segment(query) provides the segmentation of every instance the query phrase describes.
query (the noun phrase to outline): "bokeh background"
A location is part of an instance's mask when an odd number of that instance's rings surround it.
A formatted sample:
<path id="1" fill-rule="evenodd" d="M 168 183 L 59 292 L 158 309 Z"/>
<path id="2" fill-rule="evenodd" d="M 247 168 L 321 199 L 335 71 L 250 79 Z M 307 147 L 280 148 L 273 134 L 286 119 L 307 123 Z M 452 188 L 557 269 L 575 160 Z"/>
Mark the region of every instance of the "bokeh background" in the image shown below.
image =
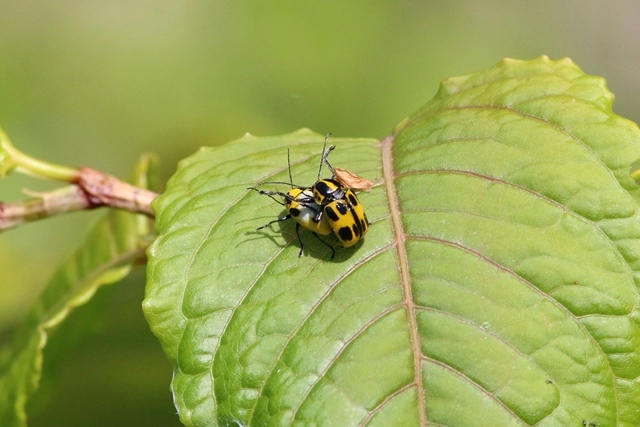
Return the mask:
<path id="1" fill-rule="evenodd" d="M 0 123 L 18 148 L 36 157 L 71 166 L 88 165 L 125 178 L 142 152 L 156 152 L 161 158 L 161 186 L 172 173 L 178 161 L 204 145 L 219 145 L 245 134 L 276 135 L 306 126 L 320 133 L 332 132 L 338 136 L 384 138 L 396 123 L 433 97 L 442 79 L 485 69 L 505 57 L 529 59 L 545 54 L 554 59 L 569 56 L 588 73 L 604 76 L 616 97 L 615 112 L 634 121 L 640 120 L 640 2 L 593 0 L 537 1 L 459 0 L 437 1 L 397 0 L 254 1 L 80 0 L 0 0 Z M 139 271 L 122 285 L 99 296 L 105 314 L 69 351 L 51 354 L 51 373 L 33 407 L 33 425 L 179 425 L 169 392 L 170 368 L 140 314 L 145 272 Z M 0 235 L 0 345 L 6 341 L 56 267 L 82 240 L 89 226 L 104 213 L 96 210 L 34 223 Z M 0 182 L 0 201 L 22 198 L 21 189 L 48 190 L 57 185 L 13 175 Z"/>

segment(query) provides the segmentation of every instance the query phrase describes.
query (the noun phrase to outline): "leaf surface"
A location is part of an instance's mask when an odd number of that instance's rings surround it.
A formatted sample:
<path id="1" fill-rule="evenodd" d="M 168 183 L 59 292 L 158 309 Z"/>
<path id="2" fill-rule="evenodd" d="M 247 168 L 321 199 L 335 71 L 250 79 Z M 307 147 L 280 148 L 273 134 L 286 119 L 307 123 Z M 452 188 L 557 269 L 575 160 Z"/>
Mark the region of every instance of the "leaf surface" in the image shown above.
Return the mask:
<path id="1" fill-rule="evenodd" d="M 302 233 L 306 256 L 299 258 L 293 221 L 284 221 L 259 232 L 254 229 L 284 213 L 282 207 L 246 187 L 287 190 L 288 186 L 264 182 L 288 180 L 286 149 L 290 149 L 293 181 L 309 187 L 316 179 L 323 137 L 305 130 L 271 139 L 248 136 L 220 148 L 204 149 L 182 162 L 163 195 L 156 202 L 158 238 L 149 250 L 148 286 L 144 307 L 148 321 L 176 368 L 172 387 L 181 419 L 186 425 L 403 425 L 500 426 L 640 425 L 639 349 L 637 268 L 639 252 L 638 188 L 629 176 L 629 168 L 640 152 L 640 133 L 636 125 L 611 113 L 612 97 L 601 78 L 586 75 L 569 60 L 552 61 L 544 57 L 531 61 L 506 60 L 484 72 L 446 80 L 434 99 L 398 126 L 393 136 L 382 141 L 335 139 L 331 162 L 377 184 L 359 197 L 373 226 L 362 243 L 350 249 L 338 248 L 335 261 L 329 261 L 330 251 L 308 233 Z"/>

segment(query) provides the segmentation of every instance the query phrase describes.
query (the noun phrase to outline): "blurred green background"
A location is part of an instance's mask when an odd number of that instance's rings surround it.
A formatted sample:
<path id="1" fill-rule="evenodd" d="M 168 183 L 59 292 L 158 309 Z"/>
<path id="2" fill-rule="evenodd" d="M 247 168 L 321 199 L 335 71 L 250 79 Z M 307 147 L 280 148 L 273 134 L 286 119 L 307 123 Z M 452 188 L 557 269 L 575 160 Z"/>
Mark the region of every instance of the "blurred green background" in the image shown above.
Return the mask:
<path id="1" fill-rule="evenodd" d="M 161 184 L 171 175 L 178 161 L 203 145 L 218 145 L 245 134 L 274 135 L 308 127 L 320 133 L 331 132 L 338 136 L 383 138 L 402 119 L 433 97 L 441 79 L 485 69 L 505 57 L 529 59 L 545 54 L 554 59 L 569 56 L 587 73 L 605 76 L 616 97 L 615 112 L 637 122 L 640 118 L 638 69 L 640 64 L 640 3 L 631 0 L 611 2 L 590 0 L 524 2 L 455 0 L 443 1 L 233 1 L 100 0 L 0 1 L 0 123 L 18 148 L 41 159 L 73 166 L 88 165 L 125 178 L 142 152 L 153 151 L 161 157 Z M 45 385 L 35 425 L 101 425 L 177 425 L 168 389 L 171 373 L 140 312 L 145 277 L 141 271 L 103 299 L 109 317 L 71 353 L 54 364 L 58 382 Z M 97 211 L 70 215 L 25 226 L 0 235 L 0 346 L 23 317 L 54 269 L 82 240 L 89 225 L 103 213 Z M 22 198 L 21 189 L 46 190 L 56 185 L 13 175 L 0 183 L 0 201 Z M 89 414 L 71 424 L 68 417 L 78 412 L 78 405 L 63 405 L 59 399 L 80 399 Z"/>

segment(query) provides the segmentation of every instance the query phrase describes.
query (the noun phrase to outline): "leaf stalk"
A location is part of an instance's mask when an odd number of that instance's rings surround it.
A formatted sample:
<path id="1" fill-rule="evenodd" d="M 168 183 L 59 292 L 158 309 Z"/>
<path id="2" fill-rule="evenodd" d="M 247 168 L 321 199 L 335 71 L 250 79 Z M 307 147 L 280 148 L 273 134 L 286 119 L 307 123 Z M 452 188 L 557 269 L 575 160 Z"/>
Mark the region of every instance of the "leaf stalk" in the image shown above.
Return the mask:
<path id="1" fill-rule="evenodd" d="M 22 152 L 14 147 L 5 132 L 0 129 L 0 178 L 5 176 L 14 169 L 18 172 L 41 178 L 61 181 L 72 182 L 76 180 L 78 175 L 78 169 L 68 167 L 43 161 L 30 156 Z"/>

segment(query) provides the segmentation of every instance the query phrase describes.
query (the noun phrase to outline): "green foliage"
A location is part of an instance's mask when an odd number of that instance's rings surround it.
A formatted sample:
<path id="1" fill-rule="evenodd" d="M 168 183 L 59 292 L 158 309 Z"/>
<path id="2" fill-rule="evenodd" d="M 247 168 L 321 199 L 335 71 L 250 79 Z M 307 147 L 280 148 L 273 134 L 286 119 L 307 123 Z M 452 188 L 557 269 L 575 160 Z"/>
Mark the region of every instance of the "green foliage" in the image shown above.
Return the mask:
<path id="1" fill-rule="evenodd" d="M 0 426 L 19 426 L 26 425 L 27 415 L 25 409 L 27 402 L 38 387 L 42 373 L 43 353 L 51 330 L 65 321 L 74 309 L 89 302 L 100 287 L 117 282 L 129 273 L 134 263 L 144 256 L 149 232 L 148 218 L 122 211 L 112 211 L 95 225 L 87 237 L 84 244 L 67 260 L 55 274 L 34 306 L 24 324 L 14 335 L 11 343 L 3 348 L 0 357 Z M 137 184 L 141 186 L 146 184 L 151 158 L 144 158 L 137 170 Z"/>
<path id="2" fill-rule="evenodd" d="M 305 130 L 279 137 L 263 138 L 248 136 L 219 148 L 202 150 L 182 162 L 156 205 L 158 238 L 150 249 L 145 315 L 176 370 L 172 386 L 180 418 L 187 425 L 288 425 L 294 422 L 322 425 L 414 425 L 428 421 L 441 426 L 520 425 L 561 426 L 594 423 L 599 426 L 640 424 L 640 360 L 636 272 L 639 266 L 638 188 L 629 176 L 629 166 L 640 154 L 640 133 L 636 125 L 611 113 L 612 98 L 602 79 L 586 75 L 569 60 L 551 61 L 545 57 L 529 62 L 506 60 L 486 71 L 445 81 L 435 99 L 398 126 L 393 137 L 384 141 L 336 139 L 332 163 L 376 182 L 371 192 L 359 196 L 373 225 L 362 244 L 350 249 L 339 248 L 333 262 L 328 249 L 304 232 L 305 256 L 300 258 L 291 220 L 256 233 L 255 228 L 282 214 L 280 205 L 245 188 L 269 181 L 288 181 L 286 149 L 290 149 L 294 183 L 310 185 L 315 181 L 323 137 Z"/>
<path id="3" fill-rule="evenodd" d="M 640 425 L 640 334 L 636 277 L 639 264 L 638 188 L 629 175 L 629 167 L 640 155 L 640 133 L 636 125 L 611 113 L 612 97 L 601 78 L 586 75 L 569 60 L 551 61 L 544 57 L 530 62 L 506 60 L 486 71 L 445 81 L 434 99 L 396 127 L 393 136 L 384 140 L 333 138 L 332 162 L 376 183 L 370 192 L 358 194 L 372 224 L 366 239 L 351 249 L 336 247 L 336 258 L 330 261 L 331 251 L 303 230 L 305 253 L 301 258 L 293 221 L 280 222 L 258 232 L 256 228 L 285 213 L 280 205 L 247 187 L 288 190 L 287 149 L 294 183 L 308 187 L 316 180 L 324 136 L 305 130 L 277 137 L 245 137 L 219 148 L 206 148 L 181 162 L 166 191 L 155 203 L 158 237 L 149 250 L 148 281 L 143 311 L 175 369 L 172 387 L 181 421 L 187 425 L 289 425 L 293 423 L 324 425 L 540 425 Z M 146 247 L 147 218 L 113 211 L 93 229 L 87 240 L 54 277 L 21 329 L 0 355 L 0 425 L 25 425 L 25 406 L 41 381 L 43 349 L 52 332 L 75 308 L 90 301 L 98 289 L 127 275 Z M 55 179 L 68 179 L 74 171 L 31 159 L 12 147 L 5 135 L 0 135 L 0 175 L 16 169 Z M 137 175 L 146 178 L 147 164 Z"/>

